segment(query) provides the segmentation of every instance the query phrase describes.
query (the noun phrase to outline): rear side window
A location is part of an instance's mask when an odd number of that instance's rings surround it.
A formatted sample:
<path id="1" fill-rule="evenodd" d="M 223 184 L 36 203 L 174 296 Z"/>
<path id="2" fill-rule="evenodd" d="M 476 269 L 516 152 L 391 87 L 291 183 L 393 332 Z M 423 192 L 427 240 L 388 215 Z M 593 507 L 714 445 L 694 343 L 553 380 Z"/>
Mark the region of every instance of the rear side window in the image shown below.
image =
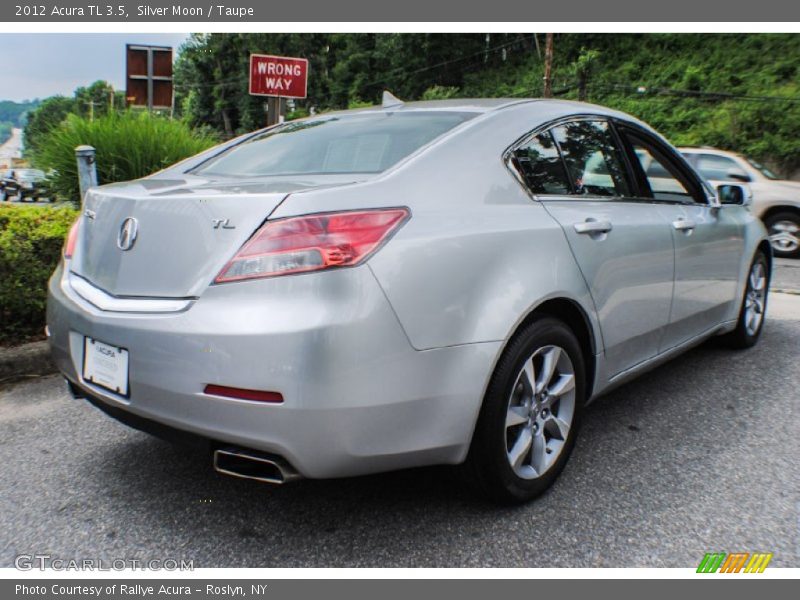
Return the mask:
<path id="1" fill-rule="evenodd" d="M 570 187 L 565 168 L 557 147 L 550 133 L 546 132 L 536 136 L 514 152 L 514 158 L 516 165 L 526 184 L 534 194 L 570 194 Z"/>
<path id="2" fill-rule="evenodd" d="M 626 177 L 622 154 L 607 123 L 600 121 L 576 121 L 552 128 L 552 133 L 560 148 L 575 194 L 601 196 L 631 197 L 631 190 Z"/>
<path id="3" fill-rule="evenodd" d="M 284 175 L 370 173 L 382 172 L 426 144 L 474 116 L 475 113 L 439 111 L 391 113 L 384 112 L 362 113 L 353 115 L 324 117 L 289 123 L 249 139 L 210 159 L 193 170 L 197 174 L 211 176 L 252 177 Z"/>

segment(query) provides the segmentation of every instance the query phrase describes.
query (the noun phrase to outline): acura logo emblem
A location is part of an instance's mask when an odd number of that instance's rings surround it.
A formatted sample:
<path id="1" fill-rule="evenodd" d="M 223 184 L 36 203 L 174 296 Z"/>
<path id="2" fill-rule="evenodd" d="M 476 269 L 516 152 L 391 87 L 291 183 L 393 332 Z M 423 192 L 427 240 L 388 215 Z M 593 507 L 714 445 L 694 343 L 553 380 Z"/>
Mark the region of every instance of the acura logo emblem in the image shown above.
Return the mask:
<path id="1" fill-rule="evenodd" d="M 130 250 L 134 245 L 136 241 L 138 232 L 138 223 L 136 219 L 132 217 L 127 217 L 122 223 L 118 237 L 117 244 L 120 249 L 124 251 Z"/>

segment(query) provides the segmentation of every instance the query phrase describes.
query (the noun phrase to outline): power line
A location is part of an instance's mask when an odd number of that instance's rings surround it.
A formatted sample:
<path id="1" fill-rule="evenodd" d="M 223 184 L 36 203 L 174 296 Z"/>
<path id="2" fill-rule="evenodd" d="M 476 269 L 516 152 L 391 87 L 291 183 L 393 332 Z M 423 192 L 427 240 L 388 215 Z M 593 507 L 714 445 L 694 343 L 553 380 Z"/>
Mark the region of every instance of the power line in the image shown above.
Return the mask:
<path id="1" fill-rule="evenodd" d="M 600 83 L 598 84 L 590 84 L 590 89 L 607 89 L 628 91 L 643 99 L 652 99 L 657 98 L 651 92 L 655 92 L 656 94 L 687 97 L 695 97 L 713 99 L 724 99 L 748 101 L 781 102 L 800 103 L 800 97 L 773 96 L 765 95 L 736 94 L 728 92 L 723 92 L 699 90 L 690 90 L 644 85 L 636 85 L 616 83 Z"/>
<path id="2" fill-rule="evenodd" d="M 403 67 L 399 67 L 384 73 L 384 79 L 371 82 L 362 85 L 361 89 L 372 87 L 385 84 L 385 77 L 395 73 L 404 73 L 408 76 L 417 74 L 473 58 L 479 56 L 484 56 L 499 51 L 528 39 L 530 39 L 536 34 L 529 34 L 490 48 L 482 50 L 473 54 L 442 62 L 410 71 L 405 71 Z"/>
<path id="3" fill-rule="evenodd" d="M 458 63 L 479 56 L 484 56 L 495 53 L 526 40 L 532 39 L 535 34 L 528 34 L 480 51 L 475 53 L 408 71 L 401 67 L 397 67 L 384 73 L 381 80 L 376 80 L 360 85 L 361 90 L 380 85 L 386 85 L 386 78 L 390 77 L 395 74 L 404 74 L 410 76 Z M 232 78 L 209 82 L 196 82 L 173 85 L 177 89 L 206 88 L 236 86 L 250 81 L 248 76 L 238 76 Z"/>

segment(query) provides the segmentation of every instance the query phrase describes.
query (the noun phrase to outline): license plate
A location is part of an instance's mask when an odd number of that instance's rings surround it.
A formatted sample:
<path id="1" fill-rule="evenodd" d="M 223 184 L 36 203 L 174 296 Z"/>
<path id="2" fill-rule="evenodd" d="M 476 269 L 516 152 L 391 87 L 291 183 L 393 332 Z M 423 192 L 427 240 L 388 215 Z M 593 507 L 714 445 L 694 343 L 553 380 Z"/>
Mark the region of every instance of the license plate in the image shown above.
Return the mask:
<path id="1" fill-rule="evenodd" d="M 128 373 L 129 353 L 126 349 L 104 343 L 88 337 L 84 337 L 84 351 L 83 380 L 107 389 L 123 396 L 128 396 Z"/>

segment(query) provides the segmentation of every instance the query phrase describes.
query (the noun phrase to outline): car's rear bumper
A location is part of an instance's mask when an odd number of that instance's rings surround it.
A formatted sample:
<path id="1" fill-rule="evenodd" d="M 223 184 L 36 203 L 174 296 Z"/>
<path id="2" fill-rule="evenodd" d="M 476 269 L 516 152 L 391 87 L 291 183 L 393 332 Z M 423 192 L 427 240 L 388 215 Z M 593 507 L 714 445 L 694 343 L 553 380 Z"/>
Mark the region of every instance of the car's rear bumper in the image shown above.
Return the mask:
<path id="1" fill-rule="evenodd" d="M 421 465 L 460 462 L 465 457 L 483 393 L 500 342 L 414 351 L 370 270 L 366 267 L 210 287 L 187 311 L 166 314 L 106 313 L 85 302 L 63 284 L 61 266 L 51 279 L 48 312 L 51 349 L 57 366 L 71 382 L 109 407 L 192 435 L 281 455 L 304 476 L 320 478 L 354 475 Z M 84 335 L 129 350 L 130 398 L 124 398 L 82 380 Z M 280 392 L 285 401 L 278 405 L 205 395 L 206 384 Z"/>

